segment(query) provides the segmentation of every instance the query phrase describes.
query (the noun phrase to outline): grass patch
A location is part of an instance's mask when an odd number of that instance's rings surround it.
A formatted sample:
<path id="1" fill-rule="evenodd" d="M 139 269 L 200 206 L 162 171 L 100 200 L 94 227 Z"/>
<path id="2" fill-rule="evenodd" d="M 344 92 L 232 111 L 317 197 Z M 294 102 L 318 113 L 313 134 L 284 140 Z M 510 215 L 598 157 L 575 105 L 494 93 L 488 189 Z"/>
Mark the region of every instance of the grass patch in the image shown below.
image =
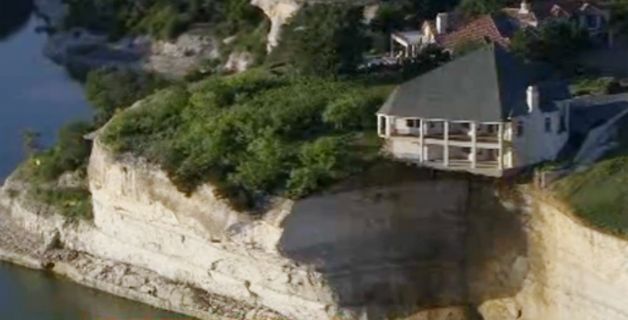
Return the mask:
<path id="1" fill-rule="evenodd" d="M 572 94 L 577 96 L 582 95 L 599 95 L 616 93 L 619 89 L 619 83 L 615 78 L 611 77 L 603 77 L 595 78 L 587 77 L 583 77 L 575 80 L 570 86 L 570 90 Z"/>
<path id="2" fill-rule="evenodd" d="M 618 137 L 619 147 L 611 152 L 602 160 L 583 172 L 574 173 L 556 182 L 552 187 L 553 192 L 570 206 L 576 214 L 593 225 L 619 235 L 628 235 L 628 177 L 628 120 L 624 119 L 619 124 Z"/>
<path id="3" fill-rule="evenodd" d="M 161 91 L 145 100 L 141 107 L 124 112 L 115 118 L 103 134 L 103 141 L 118 153 L 130 152 L 154 162 L 162 167 L 181 191 L 191 193 L 201 184 L 210 182 L 218 186 L 220 195 L 227 198 L 236 209 L 249 209 L 268 195 L 281 195 L 293 198 L 300 198 L 361 170 L 377 157 L 379 140 L 374 136 L 375 119 L 374 114 L 390 91 L 390 86 L 369 86 L 356 82 L 307 77 L 294 77 L 275 75 L 262 70 L 253 70 L 242 74 L 210 78 L 190 86 L 175 86 Z"/>
<path id="4" fill-rule="evenodd" d="M 91 193 L 85 188 L 58 188 L 35 187 L 29 190 L 29 195 L 37 202 L 48 204 L 54 208 L 56 212 L 62 215 L 72 221 L 81 220 L 91 220 L 93 217 L 91 197 Z"/>

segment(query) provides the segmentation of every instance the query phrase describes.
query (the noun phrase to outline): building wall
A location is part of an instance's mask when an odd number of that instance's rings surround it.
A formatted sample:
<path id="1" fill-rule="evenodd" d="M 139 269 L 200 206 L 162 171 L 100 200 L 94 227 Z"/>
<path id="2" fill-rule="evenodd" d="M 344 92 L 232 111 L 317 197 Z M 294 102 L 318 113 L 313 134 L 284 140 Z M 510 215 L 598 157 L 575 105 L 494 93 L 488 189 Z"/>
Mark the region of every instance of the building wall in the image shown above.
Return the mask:
<path id="1" fill-rule="evenodd" d="M 567 141 L 568 137 L 568 128 L 560 133 L 560 120 L 562 111 L 547 113 L 543 113 L 539 108 L 535 108 L 528 115 L 514 118 L 512 122 L 512 128 L 508 131 L 512 138 L 513 152 L 512 167 L 522 167 L 531 165 L 548 160 L 554 160 Z M 545 126 L 545 118 L 549 118 L 551 122 L 551 131 L 546 133 Z M 523 123 L 523 134 L 519 136 L 517 126 L 518 121 Z M 566 126 L 568 123 L 567 112 L 564 112 Z"/>
<path id="2" fill-rule="evenodd" d="M 388 151 L 393 154 L 395 158 L 406 160 L 418 161 L 420 158 L 420 152 L 421 152 L 418 139 L 402 138 L 394 138 L 388 140 Z"/>
<path id="3" fill-rule="evenodd" d="M 408 127 L 407 124 L 407 120 L 410 119 L 415 119 L 413 118 L 395 118 L 394 122 L 393 123 L 393 129 L 399 134 L 405 135 L 406 134 L 413 134 L 418 136 L 420 133 L 420 129 L 417 127 Z"/>

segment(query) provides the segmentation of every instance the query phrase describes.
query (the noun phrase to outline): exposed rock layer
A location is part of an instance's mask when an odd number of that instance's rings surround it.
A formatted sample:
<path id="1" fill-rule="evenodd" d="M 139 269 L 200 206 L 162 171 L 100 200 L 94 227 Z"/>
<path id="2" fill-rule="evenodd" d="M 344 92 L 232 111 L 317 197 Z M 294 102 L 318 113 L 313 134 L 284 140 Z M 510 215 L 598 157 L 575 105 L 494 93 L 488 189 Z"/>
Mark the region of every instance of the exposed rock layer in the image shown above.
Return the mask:
<path id="1" fill-rule="evenodd" d="M 457 175 L 439 174 L 434 178 L 415 168 L 383 167 L 384 176 L 373 171 L 297 203 L 277 198 L 265 214 L 257 218 L 231 210 L 222 200 L 216 198 L 208 184 L 189 197 L 178 192 L 163 172 L 145 162 L 128 157 L 114 157 L 97 140 L 88 170 L 95 208 L 94 223 L 69 224 L 46 208 L 29 205 L 9 190 L 20 190 L 19 183 L 10 182 L 4 187 L 1 204 L 9 210 L 0 215 L 0 258 L 32 267 L 49 268 L 80 282 L 109 292 L 201 318 L 278 319 L 282 316 L 292 319 L 331 319 L 339 315 L 352 320 L 366 315 L 371 319 L 399 318 L 430 319 L 628 319 L 628 303 L 622 293 L 628 285 L 627 242 L 590 229 L 545 203 L 530 197 L 527 204 L 500 202 L 491 184 Z"/>

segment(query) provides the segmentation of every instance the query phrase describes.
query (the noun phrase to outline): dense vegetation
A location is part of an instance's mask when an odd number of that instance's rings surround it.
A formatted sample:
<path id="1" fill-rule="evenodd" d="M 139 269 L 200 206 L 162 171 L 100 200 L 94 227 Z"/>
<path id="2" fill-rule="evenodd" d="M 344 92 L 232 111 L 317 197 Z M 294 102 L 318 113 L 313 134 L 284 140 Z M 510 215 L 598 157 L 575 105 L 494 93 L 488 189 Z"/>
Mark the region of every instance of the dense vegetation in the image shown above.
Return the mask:
<path id="1" fill-rule="evenodd" d="M 29 21 L 33 8 L 33 0 L 3 0 L 2 4 L 2 8 L 0 11 L 0 40 L 4 39 L 16 31 Z"/>
<path id="2" fill-rule="evenodd" d="M 95 121 L 96 125 L 102 125 L 112 117 L 116 111 L 131 106 L 133 103 L 146 96 L 153 93 L 158 89 L 168 85 L 168 82 L 155 75 L 126 69 L 108 68 L 103 68 L 89 73 L 87 77 L 85 87 L 87 99 L 96 110 L 96 114 Z"/>
<path id="3" fill-rule="evenodd" d="M 516 33 L 512 40 L 511 47 L 512 51 L 529 60 L 549 62 L 556 65 L 560 65 L 566 62 L 569 58 L 574 57 L 589 46 L 589 41 L 588 34 L 585 30 L 570 22 L 556 22 L 542 25 L 538 30 L 526 29 L 521 30 Z"/>
<path id="4" fill-rule="evenodd" d="M 322 76 L 331 76 L 355 71 L 361 62 L 367 47 L 367 41 L 365 33 L 365 27 L 362 23 L 362 9 L 340 4 L 319 4 L 304 7 L 289 23 L 285 29 L 279 46 L 275 51 L 274 60 L 289 63 L 299 74 L 314 74 Z"/>
<path id="5" fill-rule="evenodd" d="M 615 94 L 620 92 L 622 89 L 618 81 L 613 77 L 585 77 L 575 78 L 570 87 L 570 91 L 574 96 L 589 95 Z"/>
<path id="6" fill-rule="evenodd" d="M 91 149 L 91 144 L 84 136 L 107 122 L 117 111 L 128 107 L 136 101 L 164 86 L 169 84 L 153 75 L 127 70 L 121 70 L 113 68 L 107 68 L 93 71 L 88 74 L 86 85 L 87 98 L 96 110 L 93 123 L 77 122 L 68 124 L 59 131 L 57 143 L 53 147 L 46 150 L 41 147 L 38 142 L 39 135 L 35 132 L 27 131 L 24 135 L 24 149 L 29 159 L 21 167 L 19 171 L 22 178 L 28 182 L 27 194 L 39 203 L 49 204 L 59 213 L 70 219 L 88 219 L 92 218 L 91 195 L 87 187 L 86 176 L 86 169 Z"/>
<path id="7" fill-rule="evenodd" d="M 558 181 L 553 187 L 555 193 L 562 199 L 571 206 L 574 212 L 579 215 L 586 221 L 596 226 L 624 236 L 628 234 L 628 185 L 628 121 L 624 120 L 619 125 L 619 131 L 618 138 L 620 145 L 618 149 L 612 152 L 604 159 L 583 172 L 574 173 Z"/>
<path id="8" fill-rule="evenodd" d="M 94 129 L 91 125 L 81 122 L 75 122 L 64 126 L 59 132 L 57 145 L 47 150 L 41 150 L 37 141 L 37 134 L 32 132 L 25 133 L 24 140 L 24 146 L 29 157 L 20 169 L 19 174 L 29 182 L 28 195 L 34 198 L 37 202 L 51 205 L 59 213 L 71 219 L 83 218 L 87 219 L 92 217 L 91 204 L 91 196 L 84 182 L 86 173 L 86 168 L 90 151 L 90 144 L 83 136 Z M 59 183 L 59 179 L 65 174 L 70 174 L 69 179 L 73 181 L 67 184 Z"/>
<path id="9" fill-rule="evenodd" d="M 237 208 L 249 208 L 266 195 L 279 194 L 295 198 L 304 196 L 357 171 L 375 157 L 378 151 L 377 143 L 373 136 L 374 114 L 388 92 L 388 87 L 371 87 L 355 82 L 330 81 L 314 77 L 290 77 L 273 75 L 261 70 L 254 70 L 243 74 L 225 77 L 213 77 L 191 86 L 176 86 L 163 90 L 147 99 L 139 108 L 127 111 L 114 119 L 103 135 L 103 140 L 116 152 L 132 152 L 158 164 L 169 173 L 172 180 L 182 191 L 189 193 L 202 183 L 212 182 L 218 186 L 222 195 L 228 197 Z"/>
<path id="10" fill-rule="evenodd" d="M 157 38 L 170 38 L 187 29 L 191 24 L 199 22 L 210 23 L 226 33 L 232 33 L 256 26 L 263 18 L 263 14 L 256 8 L 250 5 L 248 1 L 240 0 L 138 0 L 134 1 L 126 0 L 96 0 L 92 1 L 74 0 L 67 0 L 70 10 L 66 23 L 67 27 L 78 26 L 85 27 L 92 30 L 106 33 L 113 38 L 135 33 L 149 34 Z"/>
<path id="11" fill-rule="evenodd" d="M 391 0 L 382 2 L 376 16 L 372 22 L 373 30 L 387 34 L 395 30 L 400 30 L 408 28 L 415 29 L 426 19 L 433 19 L 438 12 L 446 12 L 455 8 L 460 0 Z"/>

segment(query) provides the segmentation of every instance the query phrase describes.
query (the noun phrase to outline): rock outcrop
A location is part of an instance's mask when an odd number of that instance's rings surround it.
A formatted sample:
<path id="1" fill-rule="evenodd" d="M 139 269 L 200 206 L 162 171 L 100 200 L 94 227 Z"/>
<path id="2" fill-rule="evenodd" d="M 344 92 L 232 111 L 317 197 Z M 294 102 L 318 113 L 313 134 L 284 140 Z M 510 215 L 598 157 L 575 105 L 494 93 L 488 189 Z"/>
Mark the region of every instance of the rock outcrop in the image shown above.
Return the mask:
<path id="1" fill-rule="evenodd" d="M 267 49 L 269 52 L 278 44 L 282 28 L 285 23 L 300 9 L 303 4 L 304 0 L 251 0 L 251 4 L 260 8 L 271 21 L 271 28 L 268 34 L 267 41 Z"/>

